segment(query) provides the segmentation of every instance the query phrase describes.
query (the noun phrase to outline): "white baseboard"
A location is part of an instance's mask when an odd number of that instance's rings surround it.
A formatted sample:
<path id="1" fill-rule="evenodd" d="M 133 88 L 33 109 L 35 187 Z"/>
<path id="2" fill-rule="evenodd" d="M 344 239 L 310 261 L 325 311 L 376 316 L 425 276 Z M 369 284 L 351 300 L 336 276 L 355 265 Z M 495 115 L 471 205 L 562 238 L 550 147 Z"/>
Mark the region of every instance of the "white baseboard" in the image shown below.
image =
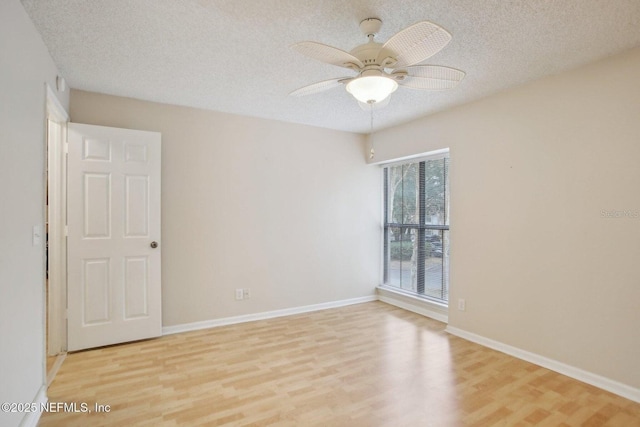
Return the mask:
<path id="1" fill-rule="evenodd" d="M 167 335 L 210 328 L 241 323 L 280 317 L 334 308 L 373 301 L 379 300 L 375 294 L 370 296 L 362 297 L 304 306 L 244 315 L 224 318 L 163 327 L 162 334 Z"/>
<path id="2" fill-rule="evenodd" d="M 552 359 L 499 342 L 452 326 L 447 326 L 446 331 L 451 334 L 521 359 L 551 370 L 610 392 L 631 400 L 640 403 L 640 389 L 624 384 Z"/>
<path id="3" fill-rule="evenodd" d="M 37 427 L 41 414 L 40 410 L 37 411 L 28 412 L 23 418 L 20 424 L 21 427 Z M 39 390 L 34 399 L 32 403 L 39 408 L 49 400 L 46 393 L 47 389 L 46 385 L 43 385 Z"/>
<path id="4" fill-rule="evenodd" d="M 417 298 L 401 294 L 399 294 L 396 298 L 393 291 L 388 289 L 382 289 L 378 288 L 378 299 L 381 301 L 430 318 L 440 321 L 444 323 L 448 323 L 448 314 L 436 311 L 429 308 L 430 303 L 426 301 L 417 300 Z M 415 303 L 409 301 L 412 299 L 416 299 Z"/>

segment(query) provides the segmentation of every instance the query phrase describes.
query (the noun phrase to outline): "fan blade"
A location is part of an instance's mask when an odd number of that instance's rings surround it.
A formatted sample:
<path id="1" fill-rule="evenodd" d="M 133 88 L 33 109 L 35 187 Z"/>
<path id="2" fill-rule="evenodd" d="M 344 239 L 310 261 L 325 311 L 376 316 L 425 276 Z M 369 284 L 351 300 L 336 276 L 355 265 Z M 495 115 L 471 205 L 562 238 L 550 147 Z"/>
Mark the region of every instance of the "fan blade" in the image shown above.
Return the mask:
<path id="1" fill-rule="evenodd" d="M 388 105 L 390 101 L 391 97 L 392 96 L 388 96 L 388 97 L 381 101 L 373 104 L 365 103 L 358 101 L 358 103 L 361 109 L 365 111 L 377 110 L 382 108 Z"/>
<path id="2" fill-rule="evenodd" d="M 437 90 L 450 89 L 456 86 L 465 76 L 465 72 L 449 67 L 424 65 L 422 66 L 405 67 L 408 74 L 406 78 L 398 82 L 399 85 L 415 89 Z"/>
<path id="3" fill-rule="evenodd" d="M 385 58 L 392 57 L 398 62 L 391 64 L 391 68 L 400 68 L 416 64 L 434 55 L 446 46 L 452 38 L 450 33 L 437 25 L 427 21 L 421 21 L 397 33 L 388 40 L 383 46 L 377 58 L 376 62 L 380 64 Z"/>
<path id="4" fill-rule="evenodd" d="M 337 48 L 316 42 L 306 41 L 292 45 L 291 48 L 302 54 L 325 63 L 352 69 L 354 68 L 358 69 L 363 67 L 364 65 L 359 59 L 347 52 Z"/>
<path id="5" fill-rule="evenodd" d="M 335 87 L 340 86 L 352 80 L 352 77 L 340 77 L 342 78 L 337 78 L 319 82 L 303 87 L 293 91 L 288 95 L 293 96 L 298 96 L 298 97 L 317 93 L 334 88 Z"/>

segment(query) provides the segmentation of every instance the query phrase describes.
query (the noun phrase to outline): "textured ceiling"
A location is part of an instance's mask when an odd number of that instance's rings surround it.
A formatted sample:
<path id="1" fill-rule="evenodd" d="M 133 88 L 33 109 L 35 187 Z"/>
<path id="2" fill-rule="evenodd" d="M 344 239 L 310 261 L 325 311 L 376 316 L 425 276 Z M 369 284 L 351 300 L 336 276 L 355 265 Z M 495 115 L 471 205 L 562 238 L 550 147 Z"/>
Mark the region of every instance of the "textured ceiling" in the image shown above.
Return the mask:
<path id="1" fill-rule="evenodd" d="M 434 92 L 397 89 L 388 106 L 375 112 L 375 131 L 483 97 L 521 83 L 572 68 L 640 45 L 640 0 L 246 0 L 22 0 L 24 7 L 34 22 L 58 67 L 70 86 L 77 89 L 355 132 L 369 133 L 370 117 L 343 88 L 299 98 L 287 96 L 292 90 L 322 80 L 349 75 L 349 71 L 305 57 L 289 48 L 294 43 L 306 40 L 318 41 L 347 51 L 366 41 L 357 25 L 368 16 L 383 19 L 383 27 L 376 40 L 383 42 L 398 31 L 418 21 L 429 20 L 447 29 L 454 37 L 446 48 L 423 63 L 453 67 L 467 72 L 466 78 L 453 90 Z"/>

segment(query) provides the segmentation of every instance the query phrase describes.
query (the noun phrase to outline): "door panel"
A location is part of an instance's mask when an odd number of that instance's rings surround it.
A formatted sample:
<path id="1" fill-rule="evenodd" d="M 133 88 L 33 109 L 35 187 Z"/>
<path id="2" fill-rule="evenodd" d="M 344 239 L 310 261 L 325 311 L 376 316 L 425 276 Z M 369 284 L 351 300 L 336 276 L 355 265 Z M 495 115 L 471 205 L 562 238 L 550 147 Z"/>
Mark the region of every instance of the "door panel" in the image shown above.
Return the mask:
<path id="1" fill-rule="evenodd" d="M 111 321 L 110 298 L 110 274 L 110 259 L 105 258 L 101 259 L 83 259 L 83 273 L 81 285 L 84 297 L 83 302 L 83 312 L 84 316 L 83 321 L 84 325 L 100 324 Z"/>
<path id="2" fill-rule="evenodd" d="M 149 214 L 148 210 L 149 204 L 148 191 L 149 181 L 147 176 L 125 176 L 125 237 L 148 237 L 148 219 Z"/>
<path id="3" fill-rule="evenodd" d="M 148 257 L 127 257 L 125 260 L 125 319 L 132 319 L 138 317 L 144 317 L 148 315 L 148 298 L 147 294 L 148 284 L 148 279 L 147 275 L 148 267 Z"/>
<path id="4" fill-rule="evenodd" d="M 103 173 L 86 173 L 83 175 L 84 181 L 83 192 L 84 192 L 82 201 L 84 213 L 83 217 L 84 229 L 84 235 L 81 237 L 85 239 L 100 238 L 110 238 L 111 212 L 110 200 L 111 192 L 111 175 Z"/>
<path id="5" fill-rule="evenodd" d="M 68 347 L 71 351 L 154 337 L 161 335 L 161 296 L 160 276 L 161 246 L 151 248 L 151 241 L 160 242 L 160 134 L 156 133 L 70 123 L 68 129 L 69 154 L 68 163 Z"/>

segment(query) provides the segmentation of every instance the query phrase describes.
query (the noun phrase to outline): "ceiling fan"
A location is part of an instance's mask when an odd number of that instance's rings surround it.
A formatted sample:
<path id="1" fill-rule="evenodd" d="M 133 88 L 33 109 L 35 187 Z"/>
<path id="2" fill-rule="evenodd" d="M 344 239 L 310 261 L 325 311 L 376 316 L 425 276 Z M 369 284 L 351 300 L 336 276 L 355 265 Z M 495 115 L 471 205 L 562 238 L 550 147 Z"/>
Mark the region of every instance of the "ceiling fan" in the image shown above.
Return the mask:
<path id="1" fill-rule="evenodd" d="M 428 90 L 439 90 L 454 88 L 465 76 L 464 72 L 450 67 L 427 65 L 416 65 L 437 53 L 447 45 L 451 39 L 451 34 L 439 26 L 428 21 L 419 22 L 400 31 L 383 44 L 373 41 L 383 22 L 376 18 L 367 18 L 360 23 L 360 29 L 368 39 L 367 43 L 358 46 L 349 52 L 317 42 L 307 41 L 294 44 L 291 48 L 309 57 L 323 62 L 353 70 L 358 75 L 341 77 L 315 83 L 293 91 L 289 95 L 300 96 L 313 94 L 344 85 L 347 91 L 357 99 L 363 109 L 382 107 L 389 103 L 390 95 L 400 86 L 411 89 Z"/>

